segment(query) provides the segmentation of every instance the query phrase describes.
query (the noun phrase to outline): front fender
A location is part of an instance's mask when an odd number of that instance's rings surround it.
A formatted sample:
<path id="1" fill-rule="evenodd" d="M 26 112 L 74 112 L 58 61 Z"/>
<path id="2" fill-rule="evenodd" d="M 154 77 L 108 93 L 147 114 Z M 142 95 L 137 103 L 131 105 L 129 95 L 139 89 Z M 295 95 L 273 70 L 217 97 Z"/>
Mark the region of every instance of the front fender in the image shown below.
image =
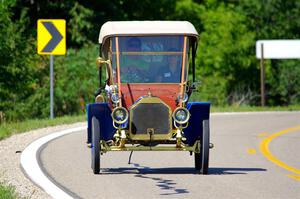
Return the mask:
<path id="1" fill-rule="evenodd" d="M 99 120 L 100 128 L 100 139 L 103 140 L 107 141 L 112 139 L 114 134 L 115 129 L 113 126 L 113 122 L 111 116 L 111 111 L 108 105 L 108 103 L 93 103 L 91 104 L 87 104 L 87 121 L 88 125 L 87 132 L 87 142 L 90 143 L 91 143 L 91 135 L 92 128 L 91 123 L 93 115 L 94 116 Z"/>
<path id="2" fill-rule="evenodd" d="M 189 120 L 189 124 L 187 128 L 183 130 L 185 131 L 184 132 L 186 139 L 187 144 L 191 146 L 195 143 L 196 140 L 200 140 L 202 139 L 203 131 L 203 120 L 209 120 L 210 114 L 210 103 L 208 102 L 191 102 L 187 103 L 187 108 L 189 111 L 191 115 Z"/>

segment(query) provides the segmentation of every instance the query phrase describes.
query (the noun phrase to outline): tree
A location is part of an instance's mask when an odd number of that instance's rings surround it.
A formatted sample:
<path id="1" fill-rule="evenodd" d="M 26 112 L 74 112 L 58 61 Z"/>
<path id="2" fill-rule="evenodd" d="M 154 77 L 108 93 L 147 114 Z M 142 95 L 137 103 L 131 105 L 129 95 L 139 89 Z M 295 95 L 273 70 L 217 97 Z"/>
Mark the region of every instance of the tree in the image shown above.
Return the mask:
<path id="1" fill-rule="evenodd" d="M 8 1 L 3 1 L 0 5 L 0 62 L 0 111 L 5 113 L 9 110 L 15 109 L 15 103 L 25 98 L 31 94 L 33 89 L 32 79 L 32 75 L 33 69 L 30 64 L 30 61 L 33 56 L 32 53 L 33 49 L 33 41 L 31 38 L 27 38 L 25 32 L 28 21 L 26 17 L 26 9 L 22 10 L 19 17 L 14 16 L 11 11 L 17 3 L 12 0 Z M 15 112 L 11 115 L 7 115 L 8 118 L 13 118 L 19 115 Z"/>
<path id="2" fill-rule="evenodd" d="M 254 40 L 269 39 L 300 39 L 300 1 L 268 0 L 246 0 L 244 1 L 240 1 L 239 8 L 247 17 L 246 24 L 250 29 L 255 30 L 256 35 Z M 267 103 L 271 105 L 278 105 L 299 104 L 300 100 L 300 88 L 298 80 L 300 76 L 299 71 L 300 61 L 285 61 L 271 60 L 266 67 L 266 81 Z"/>
<path id="3" fill-rule="evenodd" d="M 237 101 L 241 103 L 240 99 L 244 99 L 242 103 L 251 103 L 255 95 L 256 85 L 255 83 L 258 78 L 258 71 L 255 64 L 256 59 L 254 55 L 250 56 L 252 52 L 255 42 L 254 38 L 255 34 L 249 30 L 245 24 L 246 18 L 242 13 L 236 11 L 236 7 L 232 4 L 219 3 L 218 1 L 205 1 L 200 4 L 188 0 L 178 2 L 176 7 L 178 18 L 192 21 L 200 34 L 200 38 L 199 43 L 196 62 L 198 80 L 201 76 L 202 83 L 200 87 L 200 92 L 203 100 L 209 100 L 216 104 L 221 104 L 234 103 Z M 251 94 L 249 97 L 249 90 Z"/>

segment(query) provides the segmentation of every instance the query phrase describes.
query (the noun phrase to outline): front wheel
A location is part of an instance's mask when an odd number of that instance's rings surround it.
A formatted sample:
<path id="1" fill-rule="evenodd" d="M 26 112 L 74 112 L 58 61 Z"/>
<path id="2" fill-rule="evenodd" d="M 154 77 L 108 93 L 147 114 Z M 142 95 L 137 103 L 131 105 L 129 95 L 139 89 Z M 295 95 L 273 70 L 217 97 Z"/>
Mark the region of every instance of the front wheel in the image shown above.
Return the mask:
<path id="1" fill-rule="evenodd" d="M 195 156 L 195 169 L 201 174 L 208 174 L 209 160 L 209 145 L 210 135 L 209 120 L 204 120 L 203 123 L 203 128 L 202 139 L 200 140 L 201 146 L 200 153 L 195 153 L 194 158 Z"/>
<path id="2" fill-rule="evenodd" d="M 94 174 L 98 174 L 100 171 L 100 127 L 98 119 L 95 117 L 93 117 L 92 120 L 92 138 L 91 155 L 91 165 Z"/>

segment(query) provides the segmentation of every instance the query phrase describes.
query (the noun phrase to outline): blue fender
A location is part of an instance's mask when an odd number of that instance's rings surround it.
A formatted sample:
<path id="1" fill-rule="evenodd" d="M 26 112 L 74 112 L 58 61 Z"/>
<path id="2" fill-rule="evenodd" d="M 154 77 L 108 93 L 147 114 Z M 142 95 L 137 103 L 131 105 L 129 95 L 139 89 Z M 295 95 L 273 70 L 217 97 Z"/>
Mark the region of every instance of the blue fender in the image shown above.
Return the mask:
<path id="1" fill-rule="evenodd" d="M 188 103 L 187 104 L 187 108 L 189 111 L 191 115 L 189 120 L 189 124 L 187 128 L 183 130 L 186 138 L 186 143 L 190 146 L 194 144 L 196 140 L 202 140 L 203 130 L 203 120 L 209 120 L 210 114 L 210 103 L 208 102 L 190 102 Z"/>
<path id="2" fill-rule="evenodd" d="M 188 102 L 187 107 L 191 115 L 188 127 L 184 129 L 184 133 L 186 138 L 186 143 L 189 145 L 193 145 L 196 140 L 202 139 L 202 135 L 203 129 L 202 124 L 203 120 L 209 120 L 210 112 L 210 103 L 206 102 Z M 92 128 L 91 123 L 92 117 L 95 116 L 99 120 L 100 126 L 100 139 L 107 141 L 112 139 L 115 132 L 115 129 L 112 124 L 111 111 L 107 103 L 93 103 L 87 105 L 87 118 L 88 122 L 87 137 L 87 142 L 91 144 L 91 132 Z"/>
<path id="3" fill-rule="evenodd" d="M 99 120 L 100 128 L 100 139 L 103 140 L 107 141 L 112 139 L 115 132 L 115 128 L 113 126 L 113 122 L 111 116 L 111 111 L 108 105 L 108 103 L 94 103 L 90 104 L 87 104 L 87 120 L 88 124 L 87 133 L 87 143 L 91 143 L 92 129 L 92 117 L 94 116 Z"/>

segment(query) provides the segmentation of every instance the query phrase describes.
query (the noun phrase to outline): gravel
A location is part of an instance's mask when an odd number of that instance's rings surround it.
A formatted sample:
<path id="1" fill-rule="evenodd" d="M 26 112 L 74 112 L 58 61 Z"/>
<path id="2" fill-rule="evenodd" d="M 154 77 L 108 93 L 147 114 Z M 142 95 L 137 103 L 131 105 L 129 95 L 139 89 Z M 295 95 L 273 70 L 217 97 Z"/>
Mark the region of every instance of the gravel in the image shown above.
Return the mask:
<path id="1" fill-rule="evenodd" d="M 20 162 L 20 157 L 23 150 L 31 143 L 35 140 L 39 138 L 58 131 L 70 128 L 82 126 L 86 123 L 84 122 L 67 125 L 62 125 L 34 130 L 27 132 L 19 134 L 14 135 L 4 140 L 0 141 L 0 182 L 4 182 L 6 184 L 11 185 L 15 187 L 17 193 L 22 197 L 33 199 L 39 199 L 41 198 L 46 199 L 51 197 L 29 179 L 26 176 L 21 167 Z"/>

